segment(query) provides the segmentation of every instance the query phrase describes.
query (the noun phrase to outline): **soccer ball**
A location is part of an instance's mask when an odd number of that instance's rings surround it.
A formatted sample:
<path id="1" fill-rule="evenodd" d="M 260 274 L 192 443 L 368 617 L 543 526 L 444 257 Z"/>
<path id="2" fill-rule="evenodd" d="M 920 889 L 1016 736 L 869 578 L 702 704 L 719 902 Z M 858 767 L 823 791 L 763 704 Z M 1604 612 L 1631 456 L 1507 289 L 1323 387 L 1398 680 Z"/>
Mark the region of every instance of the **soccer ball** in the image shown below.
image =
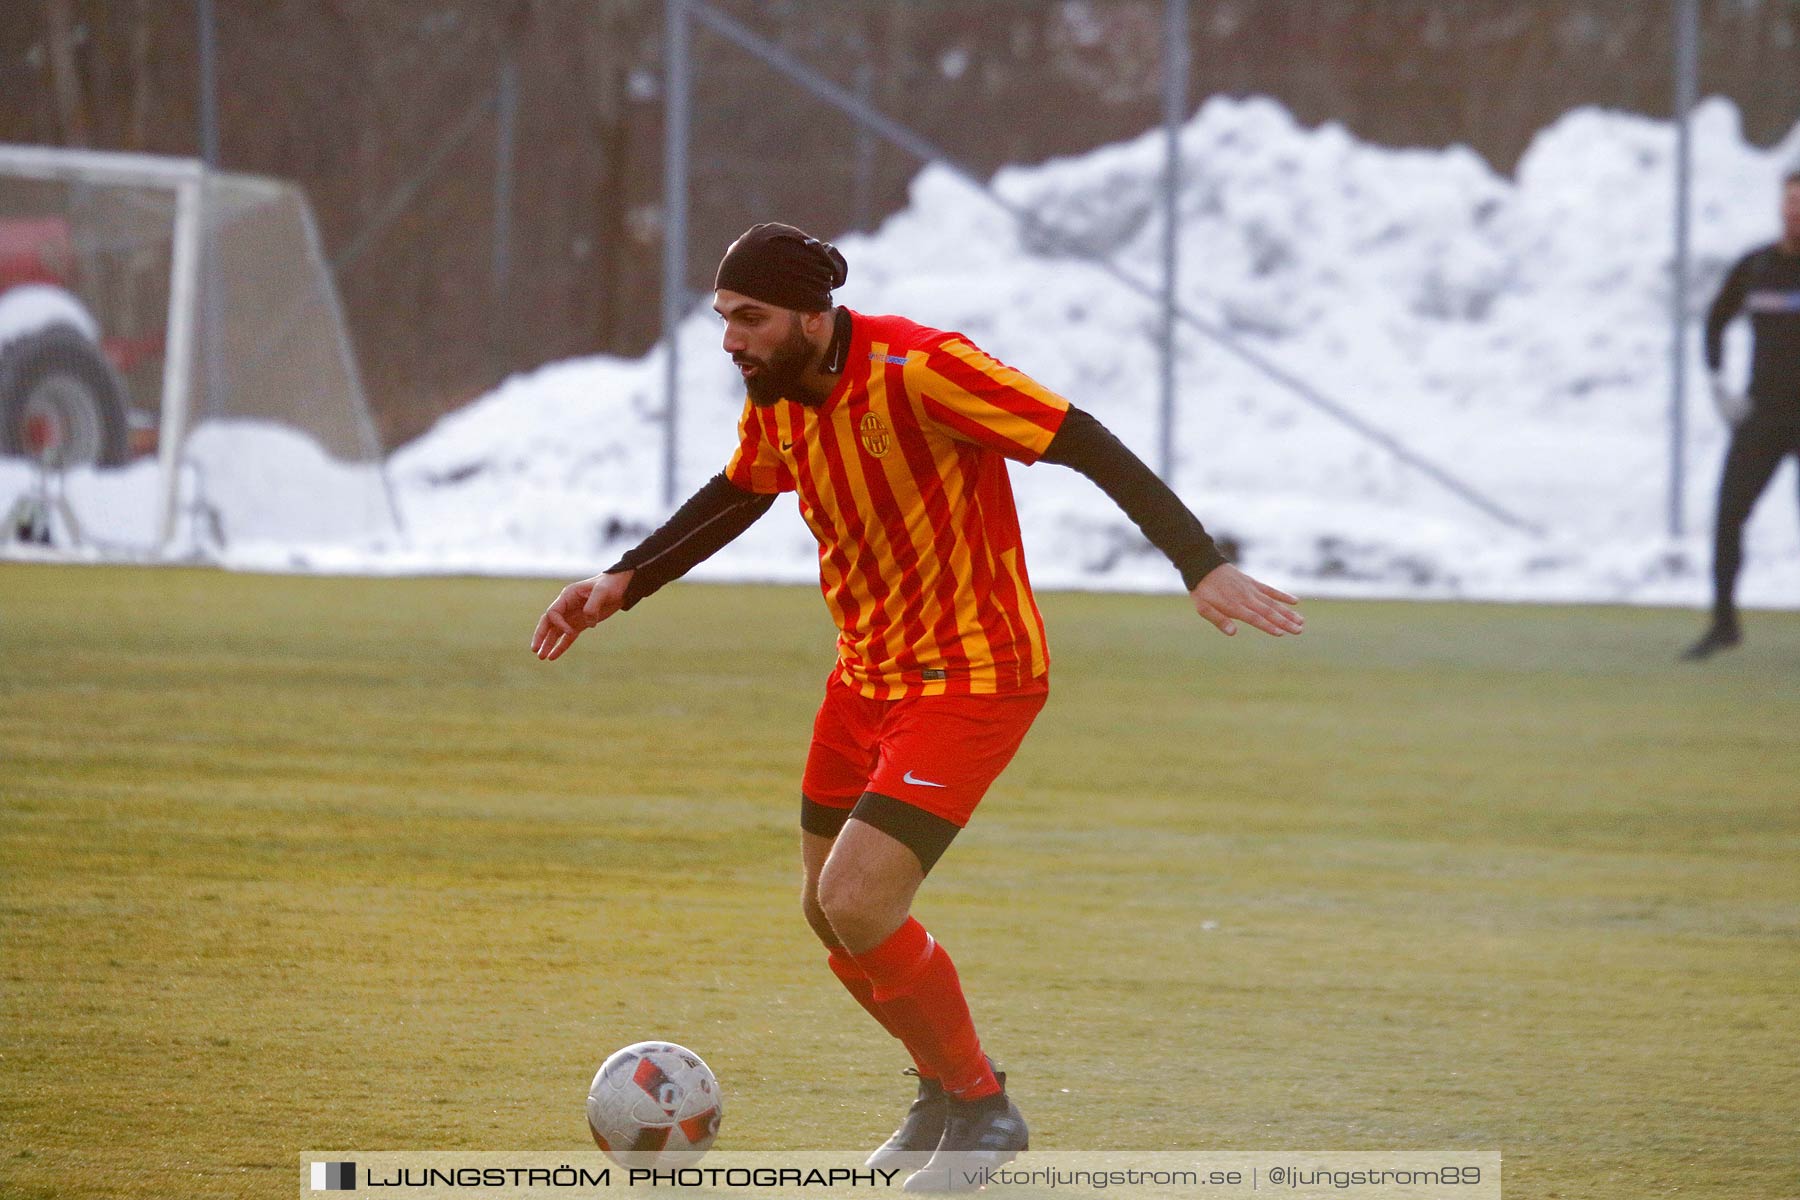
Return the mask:
<path id="1" fill-rule="evenodd" d="M 678 1164 L 690 1165 L 713 1144 L 722 1119 L 722 1095 L 714 1074 L 699 1057 L 681 1045 L 647 1040 L 622 1048 L 607 1058 L 592 1080 L 586 1102 L 588 1125 L 597 1145 L 622 1166 L 652 1168 Z"/>

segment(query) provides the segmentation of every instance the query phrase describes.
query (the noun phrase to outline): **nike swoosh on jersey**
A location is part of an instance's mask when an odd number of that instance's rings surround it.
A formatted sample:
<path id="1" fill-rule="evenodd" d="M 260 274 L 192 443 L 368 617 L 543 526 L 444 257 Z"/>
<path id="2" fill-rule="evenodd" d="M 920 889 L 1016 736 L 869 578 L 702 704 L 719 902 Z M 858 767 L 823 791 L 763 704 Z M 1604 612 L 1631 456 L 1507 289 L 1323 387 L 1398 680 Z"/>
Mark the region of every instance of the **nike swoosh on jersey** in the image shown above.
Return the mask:
<path id="1" fill-rule="evenodd" d="M 925 780 L 915 777 L 909 769 L 903 776 L 903 782 L 913 785 L 918 786 L 941 788 L 947 787 L 948 785 Z"/>

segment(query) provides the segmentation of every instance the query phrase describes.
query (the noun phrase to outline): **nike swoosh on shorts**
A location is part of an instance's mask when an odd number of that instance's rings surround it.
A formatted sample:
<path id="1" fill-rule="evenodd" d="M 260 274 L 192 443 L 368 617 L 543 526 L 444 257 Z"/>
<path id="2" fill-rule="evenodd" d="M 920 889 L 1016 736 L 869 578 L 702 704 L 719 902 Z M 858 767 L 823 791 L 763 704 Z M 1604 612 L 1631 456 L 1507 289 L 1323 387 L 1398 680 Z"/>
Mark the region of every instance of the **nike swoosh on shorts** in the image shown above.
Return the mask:
<path id="1" fill-rule="evenodd" d="M 943 788 L 949 785 L 925 780 L 915 777 L 909 769 L 903 776 L 903 782 L 917 786 Z"/>

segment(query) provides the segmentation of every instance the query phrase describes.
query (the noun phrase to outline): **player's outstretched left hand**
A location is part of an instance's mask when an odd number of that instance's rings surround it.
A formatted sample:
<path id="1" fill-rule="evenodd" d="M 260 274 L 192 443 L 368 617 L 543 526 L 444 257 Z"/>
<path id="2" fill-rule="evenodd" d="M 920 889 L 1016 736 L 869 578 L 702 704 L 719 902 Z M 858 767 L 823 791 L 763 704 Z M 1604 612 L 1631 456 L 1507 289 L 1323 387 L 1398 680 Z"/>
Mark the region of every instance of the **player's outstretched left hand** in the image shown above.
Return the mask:
<path id="1" fill-rule="evenodd" d="M 1273 636 L 1302 633 L 1304 626 L 1304 619 L 1289 606 L 1299 604 L 1298 598 L 1255 579 L 1227 563 L 1208 572 L 1190 593 L 1196 611 L 1229 637 L 1236 634 L 1239 620 Z"/>

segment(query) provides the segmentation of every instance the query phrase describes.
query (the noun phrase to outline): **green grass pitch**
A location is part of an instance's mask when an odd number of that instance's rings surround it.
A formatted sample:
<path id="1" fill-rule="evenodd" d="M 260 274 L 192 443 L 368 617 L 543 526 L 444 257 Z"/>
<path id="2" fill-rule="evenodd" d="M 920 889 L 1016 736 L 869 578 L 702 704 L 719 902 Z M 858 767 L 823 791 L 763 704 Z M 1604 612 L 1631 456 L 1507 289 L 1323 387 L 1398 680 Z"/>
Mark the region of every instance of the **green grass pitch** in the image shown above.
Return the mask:
<path id="1" fill-rule="evenodd" d="M 581 1103 L 589 1075 L 610 1049 L 650 1036 L 674 1038 L 707 1056 L 728 1093 L 721 1148 L 867 1148 L 888 1134 L 910 1095 L 902 1054 L 837 987 L 798 912 L 798 773 L 832 638 L 819 597 L 805 589 L 677 586 L 588 636 L 559 664 L 539 664 L 526 646 L 552 581 L 357 580 L 12 565 L 0 580 L 0 1196 L 286 1195 L 307 1148 L 589 1150 Z M 1056 664 L 1051 702 L 1023 750 L 923 891 L 918 914 L 956 956 L 977 1019 L 1044 1149 L 1500 1149 L 1509 1197 L 1794 1196 L 1800 1182 L 1800 615 L 1752 613 L 1743 650 L 1700 668 L 1672 661 L 1699 615 L 1622 609 L 1315 602 L 1303 639 L 1220 638 L 1179 597 L 1043 596 Z"/>

